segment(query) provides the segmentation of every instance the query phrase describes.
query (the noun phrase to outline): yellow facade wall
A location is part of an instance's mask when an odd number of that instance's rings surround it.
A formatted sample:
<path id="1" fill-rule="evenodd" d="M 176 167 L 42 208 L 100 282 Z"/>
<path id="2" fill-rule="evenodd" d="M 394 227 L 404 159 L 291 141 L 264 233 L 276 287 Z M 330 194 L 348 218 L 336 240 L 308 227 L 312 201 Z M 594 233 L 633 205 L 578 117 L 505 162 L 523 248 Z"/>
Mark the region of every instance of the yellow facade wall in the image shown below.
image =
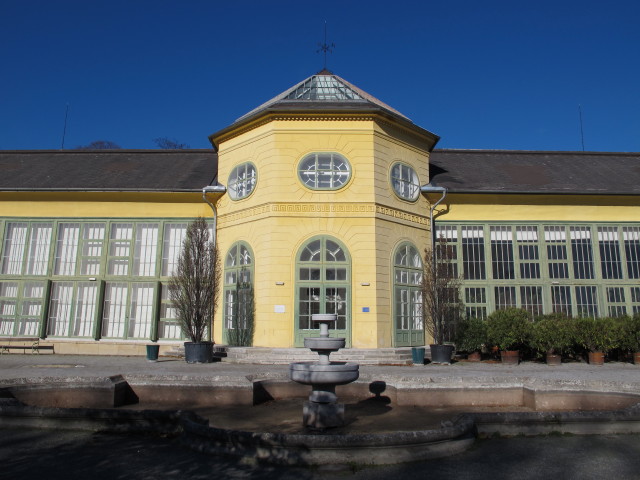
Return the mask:
<path id="1" fill-rule="evenodd" d="M 254 346 L 289 347 L 294 345 L 296 298 L 296 259 L 301 246 L 317 235 L 331 236 L 344 244 L 351 258 L 351 346 L 357 348 L 389 347 L 393 345 L 392 296 L 392 256 L 395 248 L 405 241 L 411 241 L 421 251 L 428 239 L 428 202 L 420 196 L 414 203 L 401 200 L 392 191 L 389 175 L 393 163 L 400 161 L 413 167 L 424 184 L 428 181 L 428 140 L 368 117 L 345 119 L 292 119 L 274 120 L 222 142 L 219 146 L 218 181 L 226 185 L 233 167 L 251 161 L 257 169 L 257 184 L 251 195 L 236 202 L 225 196 L 217 204 L 220 213 L 218 241 L 223 256 L 238 241 L 247 242 L 254 254 L 256 309 L 256 329 Z M 339 190 L 315 191 L 304 186 L 298 178 L 298 165 L 303 156 L 313 152 L 338 152 L 348 159 L 351 167 L 350 181 Z M 223 309 L 219 308 L 214 328 L 214 338 L 222 338 Z"/>
<path id="2" fill-rule="evenodd" d="M 212 216 L 211 208 L 204 202 L 200 193 L 93 192 L 0 192 L 0 202 L 2 202 L 2 216 L 27 218 L 32 217 L 121 218 L 167 218 L 194 217 L 201 216 L 208 217 Z M 216 198 L 209 194 L 211 200 Z"/>
<path id="3" fill-rule="evenodd" d="M 626 196 L 584 195 L 558 195 L 468 194 L 448 194 L 443 206 L 437 209 L 443 213 L 437 216 L 437 220 L 473 222 L 478 221 L 520 221 L 543 222 L 640 222 L 640 208 L 637 197 Z"/>

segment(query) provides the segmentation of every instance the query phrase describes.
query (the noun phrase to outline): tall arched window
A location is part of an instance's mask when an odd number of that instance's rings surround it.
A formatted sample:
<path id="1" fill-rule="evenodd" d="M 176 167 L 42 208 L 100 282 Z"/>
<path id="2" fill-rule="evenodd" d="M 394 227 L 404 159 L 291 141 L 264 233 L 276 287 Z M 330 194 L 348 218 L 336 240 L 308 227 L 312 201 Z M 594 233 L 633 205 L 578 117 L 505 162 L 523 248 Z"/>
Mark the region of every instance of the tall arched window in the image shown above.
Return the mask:
<path id="1" fill-rule="evenodd" d="M 307 242 L 300 250 L 297 257 L 296 291 L 297 297 L 295 346 L 302 346 L 304 337 L 317 334 L 318 325 L 313 325 L 311 321 L 311 315 L 317 313 L 334 313 L 338 315 L 338 319 L 335 329 L 331 329 L 331 336 L 345 337 L 350 345 L 350 319 L 351 315 L 350 284 L 350 260 L 348 252 L 342 244 L 330 237 L 317 237 Z"/>
<path id="2" fill-rule="evenodd" d="M 403 243 L 397 249 L 394 256 L 394 308 L 395 330 L 395 342 L 396 346 L 424 345 L 423 319 L 423 305 L 421 283 L 423 271 L 423 265 L 421 257 L 417 249 L 411 243 Z"/>
<path id="3" fill-rule="evenodd" d="M 237 342 L 237 337 L 232 335 L 232 330 L 247 328 L 247 323 L 253 315 L 253 253 L 245 242 L 236 242 L 229 250 L 225 257 L 224 276 L 224 287 L 223 330 L 228 344 L 231 338 L 233 344 Z"/>

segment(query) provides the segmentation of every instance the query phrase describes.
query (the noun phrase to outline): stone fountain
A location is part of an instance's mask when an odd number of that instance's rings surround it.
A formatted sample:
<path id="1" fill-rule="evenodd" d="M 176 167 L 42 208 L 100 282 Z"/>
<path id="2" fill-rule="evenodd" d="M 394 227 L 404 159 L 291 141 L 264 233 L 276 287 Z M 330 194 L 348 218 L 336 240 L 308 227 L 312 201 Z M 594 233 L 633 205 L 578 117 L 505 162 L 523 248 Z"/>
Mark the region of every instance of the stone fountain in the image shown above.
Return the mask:
<path id="1" fill-rule="evenodd" d="M 337 396 L 335 392 L 335 387 L 353 382 L 359 378 L 359 367 L 358 363 L 333 362 L 329 360 L 330 353 L 337 351 L 345 346 L 345 338 L 329 338 L 329 325 L 337 322 L 337 314 L 313 314 L 312 322 L 319 324 L 320 337 L 305 338 L 304 346 L 318 353 L 320 359 L 316 362 L 299 362 L 290 364 L 290 377 L 294 382 L 313 386 L 308 401 L 303 404 L 303 426 L 315 429 L 322 429 L 342 426 L 344 422 L 344 404 L 337 403 Z"/>

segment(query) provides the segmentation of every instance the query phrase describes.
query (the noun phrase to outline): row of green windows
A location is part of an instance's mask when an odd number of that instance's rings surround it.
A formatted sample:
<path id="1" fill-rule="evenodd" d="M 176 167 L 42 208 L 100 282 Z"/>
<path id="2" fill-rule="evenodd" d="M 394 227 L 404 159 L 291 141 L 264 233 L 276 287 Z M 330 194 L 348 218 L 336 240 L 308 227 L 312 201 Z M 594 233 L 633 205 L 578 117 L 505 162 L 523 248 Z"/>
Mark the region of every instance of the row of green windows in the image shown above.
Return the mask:
<path id="1" fill-rule="evenodd" d="M 5 220 L 2 231 L 2 250 L 0 256 L 0 276 L 84 276 L 93 277 L 104 276 L 127 277 L 169 277 L 173 272 L 188 225 L 185 221 L 136 221 L 122 220 L 96 221 L 56 220 L 27 221 Z"/>
<path id="2" fill-rule="evenodd" d="M 615 225 L 611 224 L 492 224 L 478 225 L 443 222 L 437 229 L 437 236 L 447 249 L 452 272 L 463 277 L 463 299 L 467 315 L 484 318 L 494 310 L 513 306 L 524 308 L 536 315 L 544 313 L 561 313 L 572 316 L 631 315 L 640 312 L 640 289 L 636 286 L 640 277 L 640 226 L 636 224 Z"/>
<path id="3" fill-rule="evenodd" d="M 152 220 L 137 221 L 129 219 L 92 220 L 64 219 L 3 219 L 0 232 L 0 335 L 33 335 L 57 337 L 174 340 L 183 338 L 175 317 L 175 312 L 168 299 L 167 285 L 158 280 L 172 276 L 190 220 Z"/>
<path id="4" fill-rule="evenodd" d="M 448 245 L 454 272 L 460 272 L 465 280 L 540 280 L 544 279 L 578 281 L 601 280 L 612 281 L 640 279 L 640 225 L 454 225 L 446 223 L 437 227 L 437 237 Z"/>
<path id="5" fill-rule="evenodd" d="M 11 336 L 24 336 L 126 339 L 178 340 L 183 338 L 174 310 L 168 298 L 168 285 L 157 282 L 66 281 L 34 281 L 0 280 L 0 335 Z"/>

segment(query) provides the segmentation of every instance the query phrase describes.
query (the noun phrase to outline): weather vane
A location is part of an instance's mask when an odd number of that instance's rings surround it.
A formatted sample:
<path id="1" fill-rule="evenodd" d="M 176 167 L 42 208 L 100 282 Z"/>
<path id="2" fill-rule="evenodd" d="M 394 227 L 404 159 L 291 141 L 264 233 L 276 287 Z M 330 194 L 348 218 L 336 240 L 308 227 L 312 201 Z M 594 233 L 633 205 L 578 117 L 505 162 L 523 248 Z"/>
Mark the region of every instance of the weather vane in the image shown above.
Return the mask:
<path id="1" fill-rule="evenodd" d="M 322 44 L 318 43 L 319 49 L 315 52 L 318 53 L 323 52 L 324 54 L 324 69 L 328 68 L 327 67 L 327 52 L 332 53 L 333 52 L 333 48 L 335 48 L 335 43 L 327 44 L 327 23 L 325 20 L 324 31 L 324 43 Z"/>

